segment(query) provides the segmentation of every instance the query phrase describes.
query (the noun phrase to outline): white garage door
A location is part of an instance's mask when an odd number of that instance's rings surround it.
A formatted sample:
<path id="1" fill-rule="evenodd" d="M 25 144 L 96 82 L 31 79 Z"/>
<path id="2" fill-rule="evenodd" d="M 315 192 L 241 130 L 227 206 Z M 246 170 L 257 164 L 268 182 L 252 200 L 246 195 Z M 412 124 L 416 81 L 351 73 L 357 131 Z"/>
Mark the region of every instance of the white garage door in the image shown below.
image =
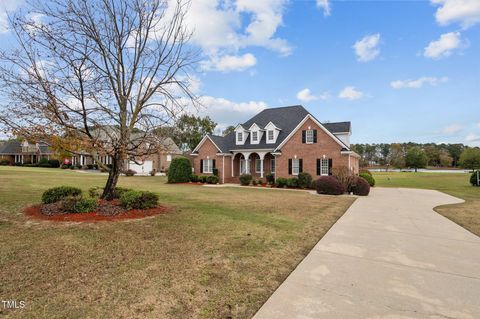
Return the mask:
<path id="1" fill-rule="evenodd" d="M 143 165 L 136 164 L 135 162 L 131 161 L 129 164 L 129 169 L 134 170 L 136 173 L 141 174 L 147 174 L 152 171 L 153 165 L 152 161 L 145 161 L 143 164 Z"/>

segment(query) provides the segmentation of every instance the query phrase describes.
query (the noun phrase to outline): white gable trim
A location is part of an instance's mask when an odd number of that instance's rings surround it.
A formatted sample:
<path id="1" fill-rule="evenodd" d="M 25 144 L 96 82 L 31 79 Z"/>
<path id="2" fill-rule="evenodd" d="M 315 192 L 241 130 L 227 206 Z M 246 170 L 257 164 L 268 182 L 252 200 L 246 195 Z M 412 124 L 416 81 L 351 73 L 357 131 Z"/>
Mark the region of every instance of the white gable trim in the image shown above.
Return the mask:
<path id="1" fill-rule="evenodd" d="M 269 121 L 265 127 L 266 128 L 271 125 L 271 127 L 272 125 L 274 129 L 281 130 L 281 128 L 277 127 L 274 123 L 270 121 L 270 123 Z"/>
<path id="2" fill-rule="evenodd" d="M 346 145 L 337 137 L 328 130 L 317 120 L 310 114 L 307 114 L 305 117 L 294 129 L 277 147 L 274 151 L 276 151 L 282 148 L 286 143 L 301 127 L 308 119 L 310 119 L 316 124 L 329 136 L 341 146 L 350 149 L 347 145 Z"/>
<path id="3" fill-rule="evenodd" d="M 222 151 L 208 135 L 205 135 L 203 139 L 200 142 L 195 148 L 192 152 L 193 154 L 193 152 L 197 152 L 200 147 L 204 144 L 207 139 L 211 141 L 218 150 L 219 152 L 223 152 Z"/>

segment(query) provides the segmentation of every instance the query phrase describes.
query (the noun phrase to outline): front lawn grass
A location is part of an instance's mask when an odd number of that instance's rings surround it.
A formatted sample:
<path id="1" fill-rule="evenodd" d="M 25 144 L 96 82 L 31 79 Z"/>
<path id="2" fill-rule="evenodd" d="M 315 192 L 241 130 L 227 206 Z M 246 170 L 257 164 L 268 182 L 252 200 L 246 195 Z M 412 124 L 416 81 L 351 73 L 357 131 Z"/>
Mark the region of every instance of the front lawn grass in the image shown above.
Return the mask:
<path id="1" fill-rule="evenodd" d="M 388 172 L 374 172 L 373 174 L 376 181 L 376 185 L 382 187 L 401 187 L 431 189 L 438 190 L 465 200 L 465 203 L 452 205 L 437 206 L 434 210 L 480 237 L 480 187 L 474 187 L 469 183 L 470 179 L 470 174 L 462 173 L 440 173 Z"/>
<path id="2" fill-rule="evenodd" d="M 165 184 L 164 177 L 121 177 L 120 186 L 152 191 L 159 194 L 161 203 L 172 208 L 171 213 L 141 220 L 120 222 L 102 222 L 94 224 L 66 224 L 26 219 L 22 212 L 25 206 L 38 203 L 43 191 L 53 186 L 66 185 L 79 187 L 86 191 L 93 186 L 103 186 L 107 176 L 56 169 L 12 167 L 0 167 L 0 300 L 26 300 L 26 309 L 8 310 L 0 306 L 0 317 L 13 318 L 250 318 L 350 205 L 354 199 L 347 197 L 314 196 L 305 192 L 242 188 L 213 188 L 198 186 Z"/>

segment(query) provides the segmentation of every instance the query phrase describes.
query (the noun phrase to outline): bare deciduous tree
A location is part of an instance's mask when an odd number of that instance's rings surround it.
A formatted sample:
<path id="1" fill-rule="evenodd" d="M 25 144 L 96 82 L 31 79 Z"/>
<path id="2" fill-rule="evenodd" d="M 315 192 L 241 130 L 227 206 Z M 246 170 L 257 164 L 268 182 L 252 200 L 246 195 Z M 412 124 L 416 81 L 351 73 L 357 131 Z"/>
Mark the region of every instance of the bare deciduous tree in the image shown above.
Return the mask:
<path id="1" fill-rule="evenodd" d="M 172 125 L 172 120 L 182 113 L 185 104 L 195 105 L 196 100 L 189 88 L 190 79 L 188 74 L 196 61 L 196 53 L 188 44 L 191 35 L 184 23 L 188 4 L 181 1 L 153 0 L 47 0 L 43 1 L 32 1 L 25 10 L 10 17 L 11 32 L 15 35 L 18 45 L 10 52 L 0 52 L 0 89 L 8 99 L 8 103 L 0 102 L 0 123 L 8 127 L 17 134 L 49 141 L 59 148 L 72 152 L 88 151 L 100 164 L 99 155 L 109 155 L 114 159 L 102 198 L 111 199 L 120 174 L 127 160 L 141 161 L 144 156 L 157 152 L 163 137 L 153 133 L 166 124 Z"/>

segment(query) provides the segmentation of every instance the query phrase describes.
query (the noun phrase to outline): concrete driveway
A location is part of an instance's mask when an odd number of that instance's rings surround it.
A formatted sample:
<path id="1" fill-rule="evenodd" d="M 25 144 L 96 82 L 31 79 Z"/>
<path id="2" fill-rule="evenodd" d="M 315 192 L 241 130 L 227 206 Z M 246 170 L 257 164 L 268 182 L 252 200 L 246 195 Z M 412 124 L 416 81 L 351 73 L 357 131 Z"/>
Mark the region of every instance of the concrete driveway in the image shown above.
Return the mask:
<path id="1" fill-rule="evenodd" d="M 359 198 L 290 275 L 255 315 L 254 319 L 331 318 L 469 318 L 473 319 L 480 318 L 480 238 L 433 211 L 433 207 L 444 204 L 463 202 L 456 198 L 436 191 L 407 189 L 375 188 L 368 197 Z"/>

